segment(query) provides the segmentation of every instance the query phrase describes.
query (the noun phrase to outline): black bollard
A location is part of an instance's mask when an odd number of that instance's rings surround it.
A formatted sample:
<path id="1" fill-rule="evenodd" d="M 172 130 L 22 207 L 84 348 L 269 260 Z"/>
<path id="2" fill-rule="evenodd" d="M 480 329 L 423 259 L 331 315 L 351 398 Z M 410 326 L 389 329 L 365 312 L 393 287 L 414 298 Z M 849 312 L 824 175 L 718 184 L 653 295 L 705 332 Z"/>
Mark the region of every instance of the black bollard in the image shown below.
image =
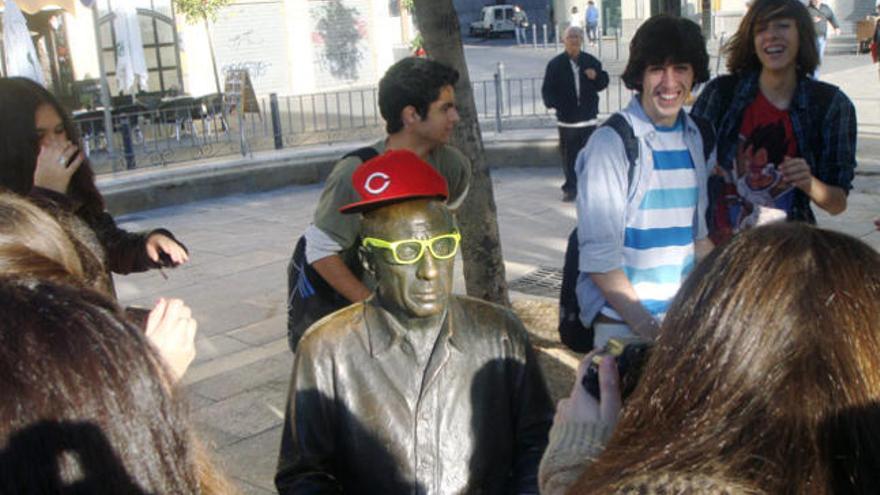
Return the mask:
<path id="1" fill-rule="evenodd" d="M 283 136 L 281 126 L 281 120 L 277 93 L 270 93 L 270 107 L 274 140 L 274 145 L 275 149 L 283 149 Z"/>

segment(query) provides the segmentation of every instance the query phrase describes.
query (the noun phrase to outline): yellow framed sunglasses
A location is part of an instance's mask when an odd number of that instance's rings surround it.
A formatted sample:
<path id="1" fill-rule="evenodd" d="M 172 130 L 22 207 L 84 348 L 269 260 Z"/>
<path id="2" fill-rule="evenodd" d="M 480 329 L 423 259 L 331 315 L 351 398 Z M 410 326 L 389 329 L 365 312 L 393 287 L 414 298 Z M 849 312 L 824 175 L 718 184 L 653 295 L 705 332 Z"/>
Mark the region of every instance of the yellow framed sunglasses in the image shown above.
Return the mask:
<path id="1" fill-rule="evenodd" d="M 365 237 L 362 241 L 362 246 L 386 249 L 392 252 L 394 263 L 405 265 L 417 263 L 424 255 L 427 248 L 435 259 L 444 260 L 454 257 L 457 253 L 462 235 L 456 230 L 451 233 L 441 235 L 425 240 L 409 239 L 390 242 L 379 238 Z"/>

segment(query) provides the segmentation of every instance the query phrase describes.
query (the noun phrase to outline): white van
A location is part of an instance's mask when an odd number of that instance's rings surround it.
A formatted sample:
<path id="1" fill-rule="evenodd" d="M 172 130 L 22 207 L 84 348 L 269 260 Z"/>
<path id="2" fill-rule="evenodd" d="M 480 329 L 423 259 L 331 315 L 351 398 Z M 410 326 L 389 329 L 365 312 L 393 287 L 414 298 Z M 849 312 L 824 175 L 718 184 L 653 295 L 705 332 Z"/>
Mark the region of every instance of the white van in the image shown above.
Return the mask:
<path id="1" fill-rule="evenodd" d="M 469 32 L 471 36 L 483 36 L 490 37 L 508 33 L 513 35 L 515 27 L 515 13 L 513 5 L 494 5 L 484 7 L 481 11 L 479 19 L 470 24 Z"/>

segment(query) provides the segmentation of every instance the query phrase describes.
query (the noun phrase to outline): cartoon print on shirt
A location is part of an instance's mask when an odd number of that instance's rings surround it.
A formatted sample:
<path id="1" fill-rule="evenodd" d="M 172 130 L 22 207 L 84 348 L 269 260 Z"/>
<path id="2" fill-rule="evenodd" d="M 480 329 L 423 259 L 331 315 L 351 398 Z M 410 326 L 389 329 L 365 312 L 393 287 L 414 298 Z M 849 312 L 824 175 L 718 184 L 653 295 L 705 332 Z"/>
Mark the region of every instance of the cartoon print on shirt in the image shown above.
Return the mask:
<path id="1" fill-rule="evenodd" d="M 785 219 L 792 204 L 793 196 L 793 187 L 783 181 L 778 167 L 784 160 L 790 145 L 784 124 L 781 120 L 754 127 L 748 136 L 740 135 L 734 172 L 734 178 L 737 194 L 740 198 L 740 207 L 735 222 L 735 231 L 740 231 L 757 225 Z"/>

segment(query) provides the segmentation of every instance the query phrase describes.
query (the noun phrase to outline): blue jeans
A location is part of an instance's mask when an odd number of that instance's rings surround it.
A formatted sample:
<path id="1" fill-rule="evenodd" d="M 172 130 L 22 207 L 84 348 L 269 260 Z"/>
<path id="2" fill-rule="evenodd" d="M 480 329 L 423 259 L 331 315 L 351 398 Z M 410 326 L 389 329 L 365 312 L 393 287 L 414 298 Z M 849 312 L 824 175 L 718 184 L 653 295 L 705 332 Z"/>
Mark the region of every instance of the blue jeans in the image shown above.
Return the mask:
<path id="1" fill-rule="evenodd" d="M 593 43 L 597 41 L 597 33 L 598 23 L 587 23 L 587 36 L 589 42 Z"/>
<path id="2" fill-rule="evenodd" d="M 527 44 L 526 28 L 518 25 L 515 29 L 516 40 L 517 44 Z"/>

